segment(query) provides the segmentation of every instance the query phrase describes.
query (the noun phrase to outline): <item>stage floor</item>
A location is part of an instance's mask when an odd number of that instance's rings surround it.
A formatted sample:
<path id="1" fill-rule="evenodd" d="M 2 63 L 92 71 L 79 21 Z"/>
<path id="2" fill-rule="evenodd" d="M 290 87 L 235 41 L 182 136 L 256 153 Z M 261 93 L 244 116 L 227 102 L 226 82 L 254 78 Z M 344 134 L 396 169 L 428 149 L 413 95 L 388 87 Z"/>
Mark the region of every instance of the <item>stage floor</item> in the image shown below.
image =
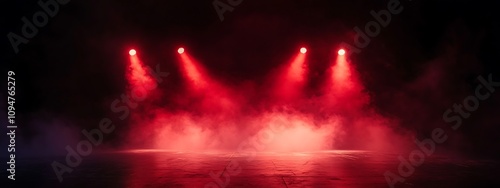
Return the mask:
<path id="1" fill-rule="evenodd" d="M 334 151 L 277 153 L 263 152 L 257 153 L 254 158 L 236 153 L 226 152 L 207 152 L 199 153 L 149 150 L 131 150 L 115 152 L 95 153 L 83 158 L 82 163 L 69 174 L 64 174 L 64 180 L 60 184 L 50 164 L 56 158 L 16 160 L 16 187 L 114 187 L 214 187 L 219 184 L 228 187 L 389 187 L 383 174 L 388 170 L 398 175 L 399 154 L 378 153 L 363 151 Z M 395 187 L 483 187 L 487 185 L 495 185 L 500 188 L 500 162 L 488 160 L 473 160 L 444 157 L 436 154 L 426 158 L 424 164 L 414 169 L 414 173 L 406 179 L 404 183 L 398 183 Z M 64 156 L 57 161 L 64 163 Z M 8 181 L 6 177 L 1 182 Z M 409 156 L 406 152 L 403 156 Z"/>

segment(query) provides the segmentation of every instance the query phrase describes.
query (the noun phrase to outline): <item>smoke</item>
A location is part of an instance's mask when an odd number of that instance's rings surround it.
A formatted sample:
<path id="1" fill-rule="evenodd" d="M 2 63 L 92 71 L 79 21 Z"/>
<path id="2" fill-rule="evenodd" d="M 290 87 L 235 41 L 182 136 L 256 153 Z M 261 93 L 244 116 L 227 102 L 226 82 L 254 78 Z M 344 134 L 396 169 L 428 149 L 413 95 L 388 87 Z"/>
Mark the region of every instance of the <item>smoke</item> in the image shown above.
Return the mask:
<path id="1" fill-rule="evenodd" d="M 85 1 L 69 5 L 39 34 L 13 63 L 22 66 L 20 99 L 20 114 L 32 113 L 37 114 L 45 110 L 54 114 L 34 117 L 20 127 L 27 144 L 35 151 L 64 152 L 64 146 L 82 139 L 81 129 L 94 129 L 102 117 L 110 117 L 117 126 L 116 132 L 104 141 L 117 145 L 135 148 L 153 148 L 187 150 L 234 149 L 243 142 L 257 138 L 259 149 L 275 151 L 334 149 L 365 149 L 394 151 L 406 147 L 416 138 L 428 138 L 431 130 L 437 127 L 448 128 L 441 118 L 445 110 L 474 92 L 476 76 L 497 72 L 498 24 L 492 2 L 466 3 L 425 1 L 408 3 L 403 13 L 393 18 L 391 24 L 351 61 L 343 64 L 325 62 L 331 47 L 345 41 L 352 41 L 352 28 L 371 19 L 369 12 L 385 6 L 386 2 L 367 4 L 363 1 L 336 2 L 332 1 L 275 3 L 279 8 L 262 8 L 262 2 L 248 2 L 227 16 L 226 22 L 220 23 L 210 3 L 172 2 L 153 3 Z M 496 151 L 498 118 L 495 114 L 499 97 L 493 98 L 483 104 L 460 131 L 450 132 L 450 139 L 445 147 L 470 150 Z M 133 46 L 144 59 L 144 63 L 161 63 L 162 68 L 171 71 L 172 76 L 154 90 L 140 97 L 145 97 L 123 122 L 108 106 L 125 92 L 144 91 L 138 88 L 147 82 L 147 71 L 137 71 L 138 77 L 133 78 L 125 74 L 127 50 Z M 189 70 L 205 70 L 199 76 L 206 85 L 200 88 L 194 87 L 182 72 L 183 64 L 175 65 L 171 56 L 180 43 L 202 61 Z M 289 75 L 286 60 L 295 60 L 288 52 L 302 42 L 309 48 L 303 73 Z M 286 76 L 300 76 L 297 82 L 286 81 Z M 124 85 L 133 80 L 145 80 L 141 83 Z M 11 31 L 16 31 L 21 27 L 15 26 Z"/>
<path id="2" fill-rule="evenodd" d="M 77 125 L 72 123 L 73 121 L 66 118 L 56 116 L 47 112 L 39 112 L 38 114 L 32 117 L 29 123 L 34 128 L 28 131 L 22 129 L 18 129 L 15 131 L 22 131 L 16 134 L 21 136 L 17 138 L 18 143 L 16 143 L 17 147 L 22 148 L 15 151 L 23 156 L 29 156 L 46 157 L 54 155 L 64 156 L 67 152 L 65 149 L 66 146 L 73 146 L 80 140 L 81 134 L 80 136 L 81 128 Z"/>
<path id="3" fill-rule="evenodd" d="M 393 151 L 404 147 L 408 141 L 403 140 L 409 135 L 395 133 L 392 127 L 398 127 L 398 121 L 385 117 L 377 112 L 370 102 L 370 97 L 360 81 L 355 68 L 342 55 L 333 63 L 323 86 L 312 93 L 305 82 L 308 78 L 304 55 L 294 58 L 290 64 L 270 73 L 265 84 L 259 84 L 255 82 L 232 86 L 224 85 L 205 72 L 201 64 L 183 54 L 180 66 L 190 66 L 184 72 L 185 84 L 181 90 L 175 91 L 160 89 L 154 91 L 156 97 L 151 97 L 141 102 L 141 107 L 134 111 L 129 122 L 131 128 L 126 139 L 128 148 L 144 148 L 174 150 L 235 150 L 243 143 L 252 141 L 256 150 L 265 151 L 309 151 L 339 149 L 359 149 Z M 136 77 L 136 69 L 144 69 L 137 65 L 137 61 L 132 61 L 129 77 L 130 92 L 140 85 L 130 78 Z M 167 92 L 177 92 L 173 97 L 161 97 L 170 96 Z M 200 78 L 204 79 L 200 85 Z"/>

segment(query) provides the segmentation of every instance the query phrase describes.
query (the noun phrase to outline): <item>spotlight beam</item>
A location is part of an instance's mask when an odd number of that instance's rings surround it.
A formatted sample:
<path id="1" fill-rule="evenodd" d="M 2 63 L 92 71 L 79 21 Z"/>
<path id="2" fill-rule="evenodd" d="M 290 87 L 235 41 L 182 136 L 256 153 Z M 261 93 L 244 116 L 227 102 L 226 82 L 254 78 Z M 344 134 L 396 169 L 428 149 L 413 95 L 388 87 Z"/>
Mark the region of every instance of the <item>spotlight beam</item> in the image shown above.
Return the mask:
<path id="1" fill-rule="evenodd" d="M 306 74 L 305 62 L 307 54 L 302 50 L 296 54 L 288 65 L 281 70 L 284 72 L 281 72 L 275 83 L 276 85 L 273 92 L 277 100 L 281 102 L 290 102 L 298 98 L 302 95 L 302 88 L 304 87 Z"/>
<path id="2" fill-rule="evenodd" d="M 288 81 L 292 81 L 296 82 L 298 81 L 302 81 L 304 76 L 304 67 L 305 57 L 306 57 L 305 53 L 299 53 L 294 59 L 290 65 L 289 70 L 288 68 L 288 73 L 287 77 Z"/>
<path id="3" fill-rule="evenodd" d="M 200 65 L 197 64 L 189 54 L 185 52 L 184 48 L 180 48 L 179 47 L 178 52 L 180 55 L 181 60 L 184 73 L 187 78 L 192 81 L 194 86 L 199 89 L 205 87 L 207 84 L 207 78 L 204 77 Z"/>
<path id="4" fill-rule="evenodd" d="M 346 53 L 344 49 L 340 49 L 338 52 L 339 56 L 337 56 L 335 63 L 332 67 L 332 78 L 333 86 L 337 91 L 341 91 L 344 90 L 351 88 L 353 83 L 352 79 L 351 71 L 352 71 L 350 66 L 345 55 L 345 53 Z"/>
<path id="5" fill-rule="evenodd" d="M 137 54 L 137 51 L 133 49 L 132 48 L 129 52 L 129 67 L 126 74 L 130 91 L 133 96 L 140 97 L 146 97 L 149 93 L 147 88 L 150 88 L 155 84 L 153 79 L 149 73 L 148 72 L 146 67 L 140 60 Z"/>

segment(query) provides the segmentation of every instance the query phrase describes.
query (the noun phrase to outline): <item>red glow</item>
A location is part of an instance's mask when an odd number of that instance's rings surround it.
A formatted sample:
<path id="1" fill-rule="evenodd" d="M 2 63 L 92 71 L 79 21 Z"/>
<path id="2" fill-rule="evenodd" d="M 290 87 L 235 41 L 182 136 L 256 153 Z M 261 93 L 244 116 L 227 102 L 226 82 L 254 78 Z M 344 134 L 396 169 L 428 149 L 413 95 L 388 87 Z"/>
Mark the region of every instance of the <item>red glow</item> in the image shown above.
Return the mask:
<path id="1" fill-rule="evenodd" d="M 197 61 L 189 53 L 184 52 L 184 53 L 179 55 L 182 63 L 183 71 L 185 78 L 190 81 L 189 88 L 189 96 L 200 97 L 201 101 L 198 101 L 200 109 L 203 109 L 205 113 L 208 112 L 215 111 L 218 113 L 229 109 L 234 110 L 235 106 L 234 101 L 234 97 L 230 90 L 224 86 L 214 81 L 206 72 L 202 65 Z"/>
<path id="2" fill-rule="evenodd" d="M 144 98 L 148 93 L 148 91 L 152 88 L 155 83 L 155 81 L 151 78 L 147 72 L 145 67 L 142 64 L 137 55 L 131 55 L 130 58 L 130 63 L 129 68 L 127 72 L 127 77 L 129 84 L 131 92 L 136 92 L 132 94 L 143 96 Z"/>
<path id="3" fill-rule="evenodd" d="M 358 79 L 357 73 L 352 65 L 347 60 L 346 56 L 338 55 L 331 70 L 331 80 L 328 85 L 328 91 L 330 95 L 329 103 L 334 107 L 350 113 L 359 113 L 358 111 L 368 104 L 369 99 L 368 95 L 364 93 L 364 88 Z M 350 101 L 347 103 L 342 101 Z"/>
<path id="4" fill-rule="evenodd" d="M 350 68 L 349 70 L 348 64 L 345 57 L 343 56 L 338 56 L 338 57 L 333 68 L 333 75 L 334 84 L 341 85 L 343 85 L 348 84 L 349 80 L 350 72 Z"/>
<path id="5" fill-rule="evenodd" d="M 365 93 L 352 64 L 347 61 L 346 56 L 339 55 L 333 64 L 323 88 L 319 88 L 314 94 L 308 95 L 307 79 L 311 77 L 306 66 L 306 53 L 300 51 L 287 63 L 271 74 L 267 85 L 252 81 L 243 84 L 225 85 L 232 82 L 217 82 L 216 78 L 211 78 L 202 65 L 187 51 L 179 54 L 181 73 L 189 82 L 180 88 L 162 90 L 161 99 L 140 102 L 141 108 L 131 112 L 131 126 L 128 138 L 133 147 L 197 151 L 204 150 L 213 150 L 274 151 L 304 151 L 342 148 L 390 148 L 388 143 L 397 143 L 387 138 L 392 133 L 386 127 L 391 121 L 375 112 L 369 105 L 369 96 Z M 136 55 L 131 57 L 130 80 L 135 80 L 133 87 L 137 87 L 142 83 L 151 80 Z"/>
<path id="6" fill-rule="evenodd" d="M 196 62 L 194 61 L 192 57 L 188 56 L 190 55 L 186 53 L 181 53 L 180 55 L 182 63 L 183 69 L 184 67 L 184 72 L 188 79 L 192 81 L 195 87 L 198 88 L 205 87 L 207 83 L 205 78 L 203 77 L 200 65 Z"/>
<path id="7" fill-rule="evenodd" d="M 288 73 L 287 77 L 288 81 L 300 81 L 304 80 L 305 72 L 304 66 L 306 55 L 303 53 L 301 53 L 297 55 L 290 65 L 289 70 L 288 68 Z"/>
<path id="8" fill-rule="evenodd" d="M 275 101 L 279 103 L 286 103 L 298 98 L 303 94 L 302 91 L 305 84 L 306 76 L 307 76 L 306 72 L 307 68 L 305 63 L 307 54 L 299 52 L 292 58 L 290 63 L 288 63 L 284 66 L 277 70 L 276 74 L 269 78 L 271 83 L 274 83 L 271 91 Z"/>
<path id="9" fill-rule="evenodd" d="M 338 52 L 339 55 L 341 56 L 345 55 L 346 51 L 344 49 L 340 49 Z"/>
<path id="10" fill-rule="evenodd" d="M 136 50 L 135 49 L 131 49 L 129 52 L 129 55 L 133 56 L 136 55 Z"/>

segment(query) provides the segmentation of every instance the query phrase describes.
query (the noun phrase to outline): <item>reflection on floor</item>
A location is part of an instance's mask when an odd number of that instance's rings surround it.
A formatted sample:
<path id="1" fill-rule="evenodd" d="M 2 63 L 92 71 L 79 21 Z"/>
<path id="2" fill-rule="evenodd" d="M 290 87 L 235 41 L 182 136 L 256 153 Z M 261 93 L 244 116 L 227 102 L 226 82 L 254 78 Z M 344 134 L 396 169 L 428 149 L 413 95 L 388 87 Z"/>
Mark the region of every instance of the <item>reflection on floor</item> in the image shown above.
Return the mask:
<path id="1" fill-rule="evenodd" d="M 21 160 L 17 162 L 16 175 L 17 186 L 36 187 L 162 187 L 389 187 L 383 174 L 387 171 L 391 171 L 398 175 L 399 154 L 376 153 L 364 151 L 334 151 L 283 153 L 253 153 L 257 155 L 226 152 L 206 152 L 200 153 L 152 150 L 130 150 L 117 152 L 95 153 L 84 159 L 82 164 L 69 174 L 64 174 L 64 181 L 60 184 L 50 165 L 54 158 L 43 160 L 39 159 Z M 455 159 L 436 155 L 426 158 L 424 164 L 416 168 L 414 173 L 406 179 L 404 183 L 398 183 L 395 187 L 479 187 L 487 185 L 500 185 L 500 163 L 496 161 Z M 5 177 L 2 182 L 7 181 Z"/>

